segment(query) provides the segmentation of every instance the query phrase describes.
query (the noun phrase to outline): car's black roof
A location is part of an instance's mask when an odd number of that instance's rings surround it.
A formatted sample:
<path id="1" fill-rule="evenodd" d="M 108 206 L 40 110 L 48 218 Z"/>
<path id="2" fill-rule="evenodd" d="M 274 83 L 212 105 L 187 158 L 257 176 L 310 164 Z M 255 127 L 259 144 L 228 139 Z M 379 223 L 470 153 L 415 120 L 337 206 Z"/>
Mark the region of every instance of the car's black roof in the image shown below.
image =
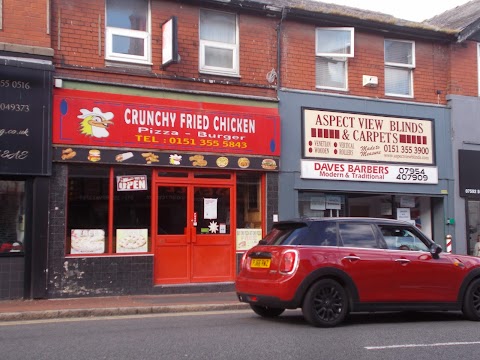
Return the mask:
<path id="1" fill-rule="evenodd" d="M 380 224 L 403 225 L 412 225 L 411 223 L 404 221 L 392 219 L 383 218 L 361 217 L 328 217 L 318 218 L 306 217 L 304 218 L 297 218 L 288 220 L 284 220 L 274 223 L 274 227 L 277 224 L 282 225 L 303 223 L 307 225 L 314 222 L 321 222 L 325 221 L 336 222 L 359 222 Z"/>

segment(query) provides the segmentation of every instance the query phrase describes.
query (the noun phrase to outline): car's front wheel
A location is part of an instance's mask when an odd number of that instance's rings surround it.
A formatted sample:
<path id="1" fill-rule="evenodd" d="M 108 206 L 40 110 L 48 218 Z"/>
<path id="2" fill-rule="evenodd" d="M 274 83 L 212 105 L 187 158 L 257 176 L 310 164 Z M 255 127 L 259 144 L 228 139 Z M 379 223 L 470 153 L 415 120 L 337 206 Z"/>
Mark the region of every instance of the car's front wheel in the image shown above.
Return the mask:
<path id="1" fill-rule="evenodd" d="M 318 327 L 333 327 L 341 323 L 346 317 L 348 310 L 348 302 L 347 293 L 343 287 L 337 281 L 330 279 L 322 279 L 315 283 L 308 291 L 305 297 L 302 308 L 304 318 L 311 324 Z"/>
<path id="2" fill-rule="evenodd" d="M 286 309 L 278 308 L 273 308 L 265 306 L 250 304 L 250 306 L 255 313 L 263 317 L 269 318 L 276 317 L 282 314 L 285 310 Z"/>
<path id="3" fill-rule="evenodd" d="M 475 279 L 468 287 L 464 299 L 463 308 L 463 312 L 466 318 L 470 320 L 476 321 L 480 321 L 480 279 Z"/>

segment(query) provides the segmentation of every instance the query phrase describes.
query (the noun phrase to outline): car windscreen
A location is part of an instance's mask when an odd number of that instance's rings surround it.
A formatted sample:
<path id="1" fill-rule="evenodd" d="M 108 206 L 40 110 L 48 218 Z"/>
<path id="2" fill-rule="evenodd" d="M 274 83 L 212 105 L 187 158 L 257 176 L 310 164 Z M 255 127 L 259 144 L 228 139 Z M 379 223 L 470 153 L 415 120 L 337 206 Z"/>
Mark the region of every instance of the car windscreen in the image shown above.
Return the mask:
<path id="1" fill-rule="evenodd" d="M 297 244 L 299 238 L 303 237 L 308 231 L 307 225 L 302 223 L 297 223 L 293 224 L 289 224 L 289 226 L 281 226 L 275 227 L 267 234 L 263 240 L 265 244 L 270 245 L 292 245 Z"/>

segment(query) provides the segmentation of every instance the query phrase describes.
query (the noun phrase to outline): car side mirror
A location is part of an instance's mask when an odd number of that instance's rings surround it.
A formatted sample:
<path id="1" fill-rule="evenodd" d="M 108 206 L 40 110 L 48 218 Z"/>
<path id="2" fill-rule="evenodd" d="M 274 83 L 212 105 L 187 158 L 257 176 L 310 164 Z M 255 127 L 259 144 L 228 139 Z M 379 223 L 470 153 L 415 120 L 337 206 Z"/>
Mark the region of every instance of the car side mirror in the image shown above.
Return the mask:
<path id="1" fill-rule="evenodd" d="M 434 259 L 438 259 L 439 257 L 439 255 L 443 250 L 441 246 L 435 243 L 433 243 L 430 247 L 430 252 L 432 256 Z"/>
<path id="2" fill-rule="evenodd" d="M 263 239 L 261 240 L 259 240 L 258 245 L 266 245 L 267 243 L 267 241 Z"/>

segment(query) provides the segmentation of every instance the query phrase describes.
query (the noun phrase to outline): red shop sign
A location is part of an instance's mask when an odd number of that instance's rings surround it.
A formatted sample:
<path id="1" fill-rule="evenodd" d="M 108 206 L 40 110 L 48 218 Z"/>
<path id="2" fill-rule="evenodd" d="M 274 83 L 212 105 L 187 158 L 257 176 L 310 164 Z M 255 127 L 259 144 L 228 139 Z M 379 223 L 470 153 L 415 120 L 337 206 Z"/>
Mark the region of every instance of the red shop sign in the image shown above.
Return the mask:
<path id="1" fill-rule="evenodd" d="M 268 108 L 176 100 L 60 89 L 54 91 L 53 124 L 53 143 L 57 144 L 150 149 L 165 150 L 224 153 L 280 156 L 280 122 L 277 108 Z"/>

